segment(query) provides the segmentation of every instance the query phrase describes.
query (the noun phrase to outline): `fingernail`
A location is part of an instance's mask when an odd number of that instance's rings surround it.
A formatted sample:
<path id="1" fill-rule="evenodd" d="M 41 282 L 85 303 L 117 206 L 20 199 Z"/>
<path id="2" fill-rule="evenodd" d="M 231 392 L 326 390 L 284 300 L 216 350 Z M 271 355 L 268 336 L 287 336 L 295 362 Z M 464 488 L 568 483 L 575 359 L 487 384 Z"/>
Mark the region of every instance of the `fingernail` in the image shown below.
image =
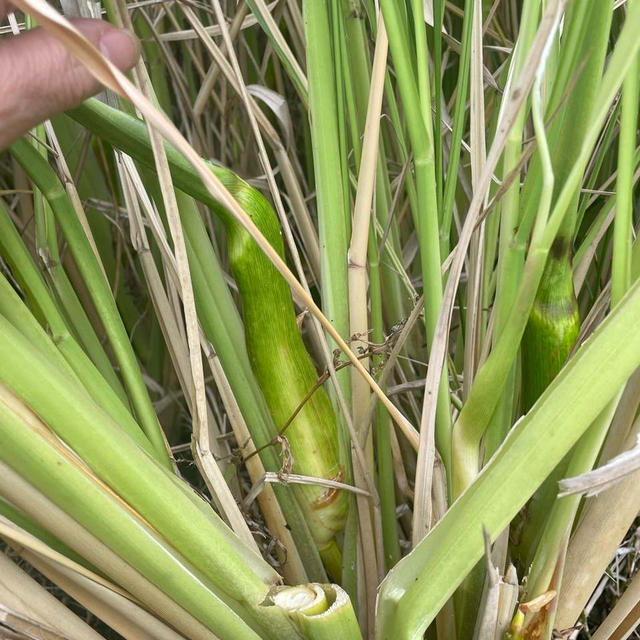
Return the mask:
<path id="1" fill-rule="evenodd" d="M 140 43 L 136 36 L 129 31 L 124 29 L 111 28 L 104 33 L 100 39 L 100 51 L 114 64 L 122 70 L 126 70 L 132 67 L 137 60 L 140 54 Z"/>

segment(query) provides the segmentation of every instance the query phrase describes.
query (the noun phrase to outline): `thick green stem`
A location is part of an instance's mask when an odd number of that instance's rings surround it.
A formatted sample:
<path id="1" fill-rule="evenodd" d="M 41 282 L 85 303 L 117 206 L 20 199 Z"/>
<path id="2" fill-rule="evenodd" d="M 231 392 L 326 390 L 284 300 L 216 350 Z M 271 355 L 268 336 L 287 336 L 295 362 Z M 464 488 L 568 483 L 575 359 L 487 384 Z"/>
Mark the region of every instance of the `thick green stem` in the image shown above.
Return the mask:
<path id="1" fill-rule="evenodd" d="M 266 265 L 255 259 L 256 253 L 263 254 L 245 232 L 236 225 L 234 229 L 228 228 L 229 260 L 241 296 L 247 346 L 253 368 L 261 387 L 277 428 L 282 429 L 317 381 L 318 375 L 300 336 L 290 291 L 285 281 L 271 264 Z M 325 388 L 321 387 L 315 391 L 283 433 L 293 456 L 293 472 L 323 479 L 344 480 L 344 471 L 339 460 L 337 423 Z M 330 546 L 335 533 L 343 529 L 346 516 L 347 504 L 344 492 L 318 485 L 297 485 L 296 489 L 309 526 L 321 552 Z M 268 239 L 283 254 L 282 240 L 277 232 Z M 239 199 L 247 211 L 255 211 L 260 202 L 243 202 Z"/>
<path id="2" fill-rule="evenodd" d="M 260 447 L 267 444 L 287 422 L 317 381 L 317 373 L 298 331 L 291 293 L 285 281 L 248 233 L 208 193 L 200 181 L 194 178 L 190 165 L 172 148 L 167 147 L 167 155 L 175 186 L 208 205 L 220 216 L 226 227 L 231 271 L 237 282 L 242 301 L 247 349 L 251 363 L 275 423 L 269 435 L 263 431 L 255 444 Z M 294 460 L 293 472 L 323 479 L 343 479 L 344 472 L 339 461 L 337 428 L 334 414 L 325 391 L 321 387 L 310 398 L 284 433 Z M 153 159 L 145 127 L 141 122 L 96 101 L 91 101 L 71 112 L 72 116 L 112 144 L 122 149 L 147 166 L 151 165 Z M 333 547 L 332 536 L 344 527 L 346 500 L 342 492 L 319 485 L 296 485 L 295 490 L 313 536 L 320 549 Z M 283 256 L 284 248 L 277 217 L 265 197 L 230 171 L 211 165 L 212 169 L 239 203 L 251 216 L 271 245 Z M 213 316 L 202 320 L 205 327 L 217 322 Z M 273 468 L 273 449 L 269 449 L 267 456 L 272 462 L 266 466 Z M 205 280 L 194 272 L 194 279 L 204 286 Z M 205 309 L 201 298 L 198 307 Z M 233 391 L 241 392 L 237 385 Z"/>
<path id="3" fill-rule="evenodd" d="M 557 240 L 552 247 L 523 337 L 521 348 L 522 360 L 522 396 L 523 410 L 527 412 L 565 363 L 578 335 L 580 324 L 577 301 L 574 293 L 573 274 L 567 248 L 563 245 L 562 240 Z"/>

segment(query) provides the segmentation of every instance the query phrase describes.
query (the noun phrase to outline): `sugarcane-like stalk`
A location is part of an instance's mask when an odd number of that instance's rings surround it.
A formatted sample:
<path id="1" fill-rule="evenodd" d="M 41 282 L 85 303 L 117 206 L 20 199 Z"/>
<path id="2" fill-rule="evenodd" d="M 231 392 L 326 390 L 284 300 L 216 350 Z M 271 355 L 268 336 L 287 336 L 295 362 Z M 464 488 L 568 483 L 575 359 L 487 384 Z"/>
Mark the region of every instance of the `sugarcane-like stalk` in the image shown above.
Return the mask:
<path id="1" fill-rule="evenodd" d="M 568 238 L 561 234 L 556 239 L 551 249 L 521 343 L 522 367 L 522 412 L 528 412 L 563 367 L 576 340 L 580 326 L 578 308 L 574 290 Z M 524 536 L 519 546 L 523 565 L 528 566 L 533 559 L 532 555 L 542 531 L 557 491 L 557 480 L 562 476 L 562 465 L 543 483 L 527 506 L 525 518 L 527 525 Z"/>
<path id="2" fill-rule="evenodd" d="M 528 411 L 563 366 L 576 340 L 580 326 L 578 307 L 573 284 L 573 275 L 567 240 L 558 236 L 551 249 L 522 341 L 522 402 L 524 412 Z"/>
<path id="3" fill-rule="evenodd" d="M 177 155 L 168 149 L 169 162 L 176 186 L 205 202 L 220 216 L 226 227 L 230 267 L 241 297 L 247 347 L 253 368 L 277 428 L 288 425 L 284 433 L 288 449 L 293 459 L 291 470 L 296 473 L 323 479 L 342 480 L 343 470 L 339 457 L 336 419 L 326 391 L 321 387 L 306 401 L 292 422 L 287 422 L 316 382 L 318 376 L 298 330 L 291 292 L 285 281 L 244 228 L 218 204 L 181 164 Z M 335 576 L 339 570 L 339 551 L 333 536 L 344 527 L 348 502 L 343 492 L 320 485 L 296 485 L 294 489 L 314 538 L 330 572 Z M 69 113 L 72 117 L 111 144 L 121 149 L 147 166 L 152 166 L 153 158 L 145 126 L 142 122 L 92 99 Z M 272 246 L 283 256 L 284 248 L 279 225 L 274 211 L 264 196 L 227 169 L 211 165 L 212 170 L 251 217 Z"/>
<path id="4" fill-rule="evenodd" d="M 247 347 L 253 368 L 276 426 L 283 427 L 315 384 L 318 376 L 298 330 L 295 311 L 289 288 L 284 280 L 244 230 L 236 223 L 227 226 L 230 264 L 242 301 Z M 305 403 L 284 433 L 293 461 L 292 470 L 299 474 L 335 480 L 343 480 L 343 471 L 339 460 L 337 424 L 327 392 L 320 386 Z M 347 509 L 346 496 L 338 490 L 317 485 L 296 485 L 300 503 L 315 541 L 328 569 L 334 576 L 339 574 L 340 563 L 333 538 L 344 526 Z M 242 182 L 252 193 L 249 200 L 241 203 L 251 212 L 256 204 L 265 208 L 269 206 L 262 196 Z M 278 230 L 265 237 L 283 254 L 282 243 Z"/>

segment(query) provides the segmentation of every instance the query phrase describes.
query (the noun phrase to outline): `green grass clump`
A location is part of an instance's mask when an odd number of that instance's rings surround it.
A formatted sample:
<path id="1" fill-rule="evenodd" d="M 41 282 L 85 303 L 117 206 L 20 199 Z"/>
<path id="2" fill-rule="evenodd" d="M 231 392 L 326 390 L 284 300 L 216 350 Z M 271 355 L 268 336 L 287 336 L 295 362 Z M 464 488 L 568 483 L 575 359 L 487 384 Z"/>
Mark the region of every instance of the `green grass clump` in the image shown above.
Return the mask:
<path id="1" fill-rule="evenodd" d="M 0 539 L 34 567 L 114 632 L 131 639 L 348 638 L 465 640 L 469 638 L 545 638 L 576 623 L 640 506 L 618 455 L 637 444 L 640 352 L 636 190 L 640 4 L 583 0 L 492 2 L 477 0 L 301 0 L 171 5 L 104 1 L 107 19 L 133 29 L 142 40 L 142 63 L 126 82 L 35 129 L 0 155 Z M 50 601 L 40 586 L 22 578 L 15 590 L 41 608 L 43 629 L 57 637 L 100 637 Z M 628 630 L 639 598 L 634 579 L 593 637 L 617 637 Z M 594 475 L 581 475 L 615 460 L 595 475 L 616 480 L 602 497 L 559 496 L 558 480 L 579 476 L 587 494 Z M 28 611 L 11 612 L 25 629 Z"/>

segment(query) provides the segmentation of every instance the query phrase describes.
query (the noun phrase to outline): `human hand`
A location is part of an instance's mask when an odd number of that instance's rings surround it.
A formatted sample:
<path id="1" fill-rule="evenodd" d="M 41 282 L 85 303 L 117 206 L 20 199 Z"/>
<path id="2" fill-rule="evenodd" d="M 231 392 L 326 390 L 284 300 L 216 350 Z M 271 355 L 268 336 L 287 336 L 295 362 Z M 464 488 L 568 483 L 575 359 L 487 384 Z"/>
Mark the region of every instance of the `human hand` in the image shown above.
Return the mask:
<path id="1" fill-rule="evenodd" d="M 72 107 L 100 90 L 100 85 L 82 65 L 54 38 L 41 28 L 36 28 L 17 36 L 0 39 L 0 149 L 5 147 L 29 129 L 56 113 Z M 72 22 L 111 62 L 122 70 L 131 68 L 139 56 L 139 43 L 130 33 L 116 28 L 102 20 L 76 19 Z M 10 9 L 8 0 L 0 0 L 0 21 L 4 19 Z"/>

